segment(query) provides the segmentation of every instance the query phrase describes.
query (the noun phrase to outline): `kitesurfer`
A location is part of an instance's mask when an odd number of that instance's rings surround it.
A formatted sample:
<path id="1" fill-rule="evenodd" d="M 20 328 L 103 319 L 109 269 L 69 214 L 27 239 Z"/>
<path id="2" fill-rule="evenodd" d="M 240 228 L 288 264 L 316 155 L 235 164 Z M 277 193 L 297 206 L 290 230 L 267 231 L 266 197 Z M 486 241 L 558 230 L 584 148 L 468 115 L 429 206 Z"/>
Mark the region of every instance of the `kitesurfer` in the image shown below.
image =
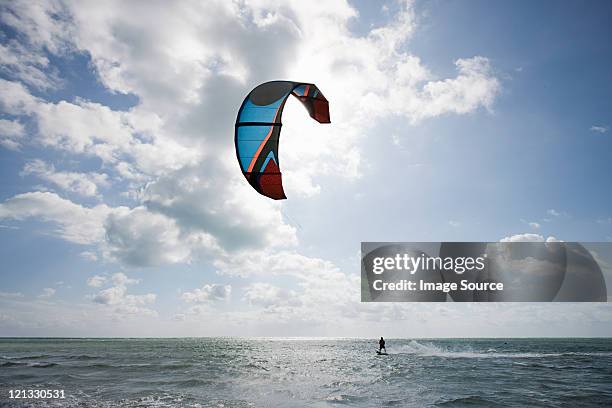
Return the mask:
<path id="1" fill-rule="evenodd" d="M 379 352 L 382 352 L 383 348 L 385 351 L 386 354 L 385 341 L 381 335 L 381 337 L 379 341 Z"/>

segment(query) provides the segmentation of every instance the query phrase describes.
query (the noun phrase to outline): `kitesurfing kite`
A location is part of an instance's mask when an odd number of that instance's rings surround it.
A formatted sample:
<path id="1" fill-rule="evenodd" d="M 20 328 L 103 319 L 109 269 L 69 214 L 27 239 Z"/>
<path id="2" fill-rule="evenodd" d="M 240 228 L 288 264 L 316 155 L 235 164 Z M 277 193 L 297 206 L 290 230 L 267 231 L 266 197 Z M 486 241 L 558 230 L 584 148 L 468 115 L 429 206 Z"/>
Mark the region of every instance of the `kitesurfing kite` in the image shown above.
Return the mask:
<path id="1" fill-rule="evenodd" d="M 237 157 L 243 173 L 250 185 L 259 193 L 273 199 L 287 199 L 283 189 L 278 154 L 278 148 L 282 113 L 286 100 L 292 95 L 299 99 L 308 111 L 311 117 L 320 123 L 330 123 L 328 101 L 314 84 L 286 81 L 273 81 L 261 84 L 252 90 L 247 96 L 243 102 L 238 113 L 235 128 L 235 144 Z"/>

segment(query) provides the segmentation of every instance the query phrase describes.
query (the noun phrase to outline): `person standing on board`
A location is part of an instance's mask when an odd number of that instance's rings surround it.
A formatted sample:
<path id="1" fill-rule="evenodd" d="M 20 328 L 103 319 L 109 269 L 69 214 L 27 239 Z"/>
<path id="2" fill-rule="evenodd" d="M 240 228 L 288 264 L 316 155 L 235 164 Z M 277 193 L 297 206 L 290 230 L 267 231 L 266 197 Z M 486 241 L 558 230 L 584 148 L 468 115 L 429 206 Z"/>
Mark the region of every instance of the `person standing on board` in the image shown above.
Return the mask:
<path id="1" fill-rule="evenodd" d="M 382 336 L 379 341 L 379 352 L 382 352 L 383 348 L 385 351 L 386 354 L 385 341 Z"/>

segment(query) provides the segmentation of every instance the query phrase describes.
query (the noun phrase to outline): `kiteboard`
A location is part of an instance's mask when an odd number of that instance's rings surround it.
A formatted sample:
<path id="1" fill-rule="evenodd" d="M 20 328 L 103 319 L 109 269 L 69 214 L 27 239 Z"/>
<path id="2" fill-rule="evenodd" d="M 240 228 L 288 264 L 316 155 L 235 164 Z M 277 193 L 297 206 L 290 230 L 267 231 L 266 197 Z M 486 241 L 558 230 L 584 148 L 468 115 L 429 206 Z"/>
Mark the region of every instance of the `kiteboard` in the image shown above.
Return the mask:
<path id="1" fill-rule="evenodd" d="M 388 353 L 386 352 L 382 352 L 379 350 L 378 350 L 375 352 L 379 355 L 388 355 Z"/>

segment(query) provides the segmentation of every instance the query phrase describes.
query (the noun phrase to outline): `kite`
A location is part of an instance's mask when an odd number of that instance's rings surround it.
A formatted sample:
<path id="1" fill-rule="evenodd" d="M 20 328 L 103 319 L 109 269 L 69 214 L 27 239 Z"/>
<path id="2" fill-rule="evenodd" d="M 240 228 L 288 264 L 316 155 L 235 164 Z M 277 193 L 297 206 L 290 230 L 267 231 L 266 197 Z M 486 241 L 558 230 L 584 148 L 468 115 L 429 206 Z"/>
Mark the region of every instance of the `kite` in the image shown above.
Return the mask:
<path id="1" fill-rule="evenodd" d="M 287 99 L 292 95 L 299 99 L 306 108 L 312 118 L 320 123 L 330 123 L 328 100 L 314 84 L 288 81 L 271 81 L 259 85 L 250 92 L 243 102 L 238 112 L 235 127 L 235 145 L 237 158 L 244 176 L 252 187 L 261 194 L 275 200 L 286 199 L 283 188 L 278 155 L 279 138 L 282 124 L 281 119 L 284 106 Z"/>

